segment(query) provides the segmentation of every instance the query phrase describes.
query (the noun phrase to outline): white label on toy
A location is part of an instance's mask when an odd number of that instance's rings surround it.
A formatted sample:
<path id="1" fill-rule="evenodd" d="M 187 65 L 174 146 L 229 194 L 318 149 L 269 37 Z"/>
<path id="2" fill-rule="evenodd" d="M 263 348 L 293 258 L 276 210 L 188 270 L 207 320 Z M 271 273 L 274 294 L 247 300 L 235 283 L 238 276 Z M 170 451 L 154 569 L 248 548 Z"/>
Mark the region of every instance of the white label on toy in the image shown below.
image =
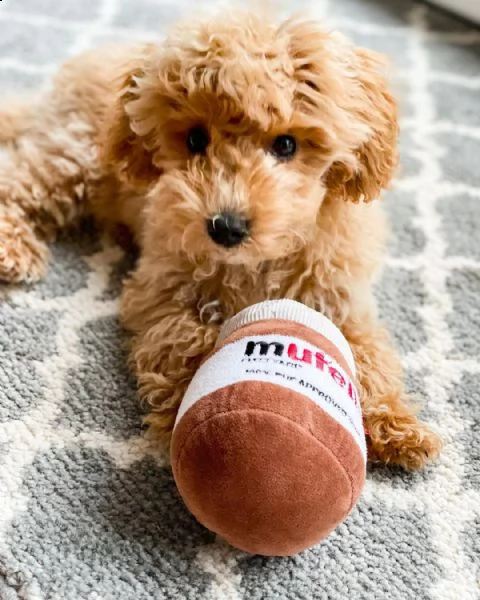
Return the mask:
<path id="1" fill-rule="evenodd" d="M 200 399 L 221 388 L 244 381 L 259 381 L 271 383 L 296 391 L 312 400 L 350 433 L 360 448 L 365 461 L 367 454 L 360 403 L 355 386 L 346 372 L 332 357 L 321 349 L 298 338 L 290 336 L 267 334 L 269 335 L 249 336 L 225 345 L 199 368 L 187 390 L 179 409 L 175 426 L 186 412 Z"/>

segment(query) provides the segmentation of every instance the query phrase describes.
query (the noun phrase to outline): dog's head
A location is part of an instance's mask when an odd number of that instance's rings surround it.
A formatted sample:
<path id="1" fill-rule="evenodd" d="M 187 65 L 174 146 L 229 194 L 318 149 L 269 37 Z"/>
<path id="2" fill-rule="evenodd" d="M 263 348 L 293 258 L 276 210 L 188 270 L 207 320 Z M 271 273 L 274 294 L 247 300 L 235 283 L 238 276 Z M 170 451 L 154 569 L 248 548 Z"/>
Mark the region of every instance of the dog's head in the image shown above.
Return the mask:
<path id="1" fill-rule="evenodd" d="M 235 15 L 176 29 L 161 47 L 149 47 L 127 75 L 115 110 L 110 116 L 103 146 L 103 159 L 132 184 L 147 191 L 149 199 L 145 234 L 146 244 L 159 244 L 198 262 L 207 258 L 216 262 L 254 264 L 293 253 L 314 236 L 322 203 L 328 195 L 333 202 L 373 200 L 390 181 L 396 162 L 397 121 L 395 104 L 386 86 L 382 62 L 374 53 L 353 47 L 341 36 L 326 32 L 313 22 L 289 21 L 280 26 L 271 26 L 255 16 Z"/>

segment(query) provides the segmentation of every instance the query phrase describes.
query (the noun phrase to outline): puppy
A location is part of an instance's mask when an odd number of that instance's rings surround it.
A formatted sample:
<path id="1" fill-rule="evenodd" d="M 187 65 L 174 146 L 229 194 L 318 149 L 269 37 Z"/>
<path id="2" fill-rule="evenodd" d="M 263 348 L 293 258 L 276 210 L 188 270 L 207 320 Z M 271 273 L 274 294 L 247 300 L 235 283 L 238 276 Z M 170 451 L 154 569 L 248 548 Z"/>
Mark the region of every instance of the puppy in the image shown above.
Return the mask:
<path id="1" fill-rule="evenodd" d="M 124 325 L 133 333 L 131 364 L 137 376 L 140 396 L 151 410 L 147 420 L 153 434 L 167 447 L 177 409 L 194 371 L 214 345 L 221 322 L 248 305 L 270 298 L 293 298 L 325 314 L 339 326 L 352 346 L 358 370 L 358 381 L 369 440 L 369 459 L 417 470 L 440 452 L 440 439 L 414 415 L 403 386 L 400 359 L 377 319 L 371 281 L 382 258 L 386 225 L 380 202 L 373 202 L 390 181 L 397 162 L 397 113 L 379 57 L 308 21 L 289 20 L 277 27 L 252 14 L 223 15 L 177 27 L 164 43 L 96 50 L 66 63 L 54 79 L 50 91 L 0 114 L 0 137 L 8 153 L 0 167 L 0 278 L 7 282 L 35 281 L 44 275 L 48 254 L 47 244 L 59 230 L 85 214 L 92 214 L 106 231 L 127 225 L 137 242 L 141 253 L 135 272 L 125 282 L 121 312 Z"/>

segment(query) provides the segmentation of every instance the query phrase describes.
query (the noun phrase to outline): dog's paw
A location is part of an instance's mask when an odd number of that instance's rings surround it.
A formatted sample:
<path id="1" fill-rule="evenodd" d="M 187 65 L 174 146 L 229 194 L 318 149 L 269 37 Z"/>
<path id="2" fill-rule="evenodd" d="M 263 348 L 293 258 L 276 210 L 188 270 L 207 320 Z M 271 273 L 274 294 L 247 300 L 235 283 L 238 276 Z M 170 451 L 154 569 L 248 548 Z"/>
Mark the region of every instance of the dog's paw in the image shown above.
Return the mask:
<path id="1" fill-rule="evenodd" d="M 38 239 L 30 225 L 19 216 L 5 212 L 0 212 L 0 281 L 6 283 L 35 282 L 42 278 L 45 274 L 48 257 L 48 248 L 42 240 Z"/>
<path id="2" fill-rule="evenodd" d="M 418 420 L 415 415 L 409 413 L 398 415 L 388 411 L 371 411 L 366 419 L 368 434 L 369 457 L 370 461 L 399 465 L 408 470 L 418 470 L 437 458 L 442 447 L 442 439 L 424 423 Z"/>

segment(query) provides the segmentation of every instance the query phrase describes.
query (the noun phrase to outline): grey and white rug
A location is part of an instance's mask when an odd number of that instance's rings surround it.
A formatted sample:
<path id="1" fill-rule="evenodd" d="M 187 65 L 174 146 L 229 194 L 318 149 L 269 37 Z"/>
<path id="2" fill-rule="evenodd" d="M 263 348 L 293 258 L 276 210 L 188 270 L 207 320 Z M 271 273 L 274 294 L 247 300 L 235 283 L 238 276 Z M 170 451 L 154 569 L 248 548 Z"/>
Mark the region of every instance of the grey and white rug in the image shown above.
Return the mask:
<path id="1" fill-rule="evenodd" d="M 397 70 L 397 88 L 403 100 L 403 169 L 396 189 L 386 197 L 394 232 L 386 273 L 378 290 L 383 314 L 404 354 L 410 389 L 426 401 L 425 415 L 444 435 L 448 443 L 439 464 L 416 476 L 381 468 L 370 471 L 364 497 L 349 519 L 320 546 L 291 559 L 269 559 L 247 556 L 228 548 L 199 526 L 182 506 L 169 472 L 143 439 L 134 385 L 127 372 L 116 308 L 121 279 L 130 262 L 118 249 L 105 247 L 88 227 L 80 238 L 66 239 L 55 246 L 52 267 L 46 281 L 30 290 L 1 291 L 6 296 L 0 303 L 0 600 L 133 600 L 160 599 L 230 600 L 291 599 L 479 600 L 480 565 L 480 31 L 409 0 L 289 0 L 282 8 L 307 8 L 354 38 L 359 43 L 389 53 Z M 63 57 L 110 40 L 161 36 L 169 23 L 199 4 L 194 0 L 99 0 L 90 3 L 65 0 L 3 0 L 0 4 L 0 90 L 29 89 L 42 82 Z"/>

